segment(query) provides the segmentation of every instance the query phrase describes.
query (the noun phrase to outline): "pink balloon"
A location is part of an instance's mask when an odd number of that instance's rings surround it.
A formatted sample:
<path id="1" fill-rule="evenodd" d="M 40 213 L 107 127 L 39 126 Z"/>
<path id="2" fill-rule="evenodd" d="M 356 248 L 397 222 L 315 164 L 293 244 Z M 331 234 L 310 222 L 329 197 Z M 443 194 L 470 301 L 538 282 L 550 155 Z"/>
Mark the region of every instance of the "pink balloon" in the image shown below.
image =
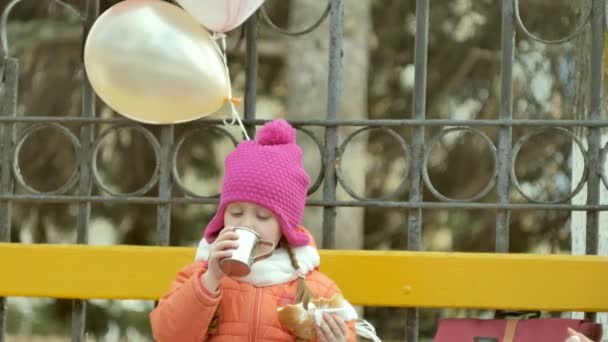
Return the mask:
<path id="1" fill-rule="evenodd" d="M 230 31 L 239 26 L 260 7 L 264 0 L 176 0 L 183 8 L 193 16 L 204 26 L 211 31 L 222 33 Z"/>

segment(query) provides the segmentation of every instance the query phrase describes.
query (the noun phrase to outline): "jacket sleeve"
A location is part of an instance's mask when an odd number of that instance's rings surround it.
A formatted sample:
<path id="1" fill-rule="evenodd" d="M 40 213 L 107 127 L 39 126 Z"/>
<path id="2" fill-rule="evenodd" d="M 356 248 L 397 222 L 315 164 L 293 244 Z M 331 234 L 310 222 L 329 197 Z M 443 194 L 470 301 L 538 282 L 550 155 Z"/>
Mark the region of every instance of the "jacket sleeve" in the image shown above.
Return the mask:
<path id="1" fill-rule="evenodd" d="M 196 262 L 181 270 L 172 284 L 170 289 L 160 300 L 158 305 L 150 315 L 151 325 L 154 338 L 157 342 L 176 341 L 205 341 L 208 328 L 220 302 L 221 294 L 217 296 L 212 295 L 204 286 L 201 281 L 201 276 L 206 270 L 202 262 Z"/>
<path id="2" fill-rule="evenodd" d="M 336 284 L 330 279 L 319 271 L 313 271 L 313 273 L 318 272 L 317 282 L 321 285 L 317 291 L 313 291 L 316 296 L 321 297 L 328 299 L 337 293 L 342 294 L 340 290 Z M 356 342 L 357 340 L 355 330 L 355 321 L 348 321 L 346 323 L 349 330 L 348 342 Z"/>

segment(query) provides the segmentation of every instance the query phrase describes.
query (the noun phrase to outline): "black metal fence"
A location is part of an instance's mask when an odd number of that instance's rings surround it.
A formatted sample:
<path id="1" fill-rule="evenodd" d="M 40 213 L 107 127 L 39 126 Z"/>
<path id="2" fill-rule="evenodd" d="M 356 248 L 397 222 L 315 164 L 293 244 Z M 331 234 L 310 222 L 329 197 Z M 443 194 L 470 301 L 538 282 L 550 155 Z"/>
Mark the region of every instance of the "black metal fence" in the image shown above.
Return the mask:
<path id="1" fill-rule="evenodd" d="M 323 199 L 309 201 L 308 205 L 323 207 L 323 248 L 334 247 L 336 207 L 370 207 L 401 208 L 408 211 L 407 246 L 409 250 L 422 250 L 422 210 L 433 208 L 458 209 L 487 209 L 496 211 L 496 230 L 495 251 L 508 253 L 510 212 L 522 209 L 583 210 L 587 217 L 587 254 L 596 254 L 598 250 L 599 211 L 608 210 L 608 206 L 600 204 L 600 185 L 608 187 L 608 179 L 604 171 L 608 147 L 601 144 L 601 128 L 608 126 L 602 115 L 602 86 L 605 19 L 605 0 L 592 0 L 591 11 L 570 36 L 554 41 L 545 41 L 528 32 L 520 19 L 518 0 L 502 0 L 501 87 L 500 108 L 497 118 L 489 120 L 468 120 L 426 119 L 428 34 L 429 30 L 429 0 L 416 0 L 415 73 L 412 117 L 392 120 L 341 120 L 338 115 L 341 78 L 342 31 L 344 0 L 331 0 L 321 18 L 311 27 L 300 32 L 288 32 L 275 26 L 263 10 L 246 22 L 246 84 L 244 122 L 251 135 L 262 121 L 255 118 L 256 80 L 258 68 L 257 34 L 258 18 L 281 33 L 296 35 L 309 33 L 328 17 L 330 21 L 329 85 L 326 118 L 322 120 L 292 120 L 294 124 L 317 142 L 322 156 L 322 171 L 311 187 L 311 193 L 322 187 Z M 217 203 L 217 197 L 198 196 L 185 187 L 176 169 L 176 156 L 183 142 L 192 132 L 177 136 L 174 126 L 162 126 L 158 135 L 152 133 L 145 127 L 125 119 L 106 119 L 96 116 L 94 91 L 86 81 L 84 86 L 81 117 L 17 116 L 19 62 L 7 51 L 6 23 L 10 10 L 20 0 L 13 0 L 4 8 L 2 38 L 6 56 L 2 76 L 2 93 L 4 106 L 0 114 L 0 241 L 9 241 L 11 230 L 11 206 L 21 202 L 44 203 L 78 203 L 76 243 L 87 244 L 91 205 L 97 203 L 138 203 L 156 205 L 158 245 L 169 245 L 171 206 L 176 203 Z M 591 80 L 588 112 L 585 120 L 526 120 L 513 118 L 513 75 L 515 34 L 518 26 L 528 38 L 549 44 L 566 42 L 576 37 L 587 24 L 591 26 Z M 548 130 L 569 137 L 579 146 L 585 158 L 585 172 L 580 184 L 567 196 L 554 201 L 542 201 L 529 198 L 521 188 L 514 170 L 514 164 L 521 147 L 533 137 Z M 344 180 L 339 161 L 347 145 L 355 135 L 371 129 L 378 129 L 397 138 L 405 157 L 410 161 L 407 177 L 393 195 L 376 199 L 365 198 L 351 190 Z M 452 199 L 440 193 L 429 179 L 427 165 L 431 147 L 444 135 L 455 131 L 465 131 L 481 137 L 492 151 L 495 166 L 491 180 L 481 192 L 467 199 Z M 143 134 L 154 151 L 156 166 L 151 179 L 141 188 L 130 193 L 117 193 L 104 184 L 98 173 L 96 161 L 100 145 L 107 134 L 123 127 L 129 127 Z M 42 129 L 51 129 L 66 136 L 77 156 L 77 168 L 66 184 L 51 192 L 38 191 L 24 180 L 19 169 L 19 151 L 28 137 Z M 85 301 L 73 301 L 72 341 L 83 341 L 85 333 Z M 409 309 L 407 323 L 407 341 L 418 340 L 418 309 Z M 90 27 L 99 13 L 99 0 L 86 0 L 85 28 Z M 514 143 L 511 134 L 516 127 L 538 128 Z M 575 205 L 569 201 L 587 184 L 587 204 Z M 3 340 L 7 301 L 0 299 L 0 341 Z M 337 128 L 345 126 L 361 127 L 340 143 Z M 428 139 L 425 135 L 425 127 L 453 126 Z M 493 127 L 499 130 L 497 145 L 482 131 L 480 127 Z M 336 190 L 339 183 L 355 200 L 337 201 Z M 509 195 L 513 189 L 528 199 L 528 203 L 511 203 Z M 406 127 L 412 130 L 411 140 L 407 141 L 392 130 Z M 492 203 L 478 201 L 491 190 L 496 190 L 498 200 Z M 571 130 L 584 127 L 588 133 L 585 145 Z M 200 124 L 223 130 L 221 120 L 200 120 Z M 394 200 L 394 195 L 404 191 L 409 187 L 409 199 L 405 201 Z M 316 137 L 306 127 L 321 127 L 325 137 Z M 425 187 L 438 201 L 424 201 L 422 194 Z M 173 195 L 173 187 L 179 187 L 185 195 L 181 198 Z M 108 129 L 96 135 L 95 126 L 110 125 Z M 74 134 L 66 125 L 80 126 L 80 134 Z M 27 191 L 23 194 L 14 193 L 16 184 Z M 93 195 L 92 187 L 98 187 L 105 195 Z M 158 194 L 150 194 L 151 189 L 158 189 Z M 235 143 L 235 138 L 225 131 Z"/>

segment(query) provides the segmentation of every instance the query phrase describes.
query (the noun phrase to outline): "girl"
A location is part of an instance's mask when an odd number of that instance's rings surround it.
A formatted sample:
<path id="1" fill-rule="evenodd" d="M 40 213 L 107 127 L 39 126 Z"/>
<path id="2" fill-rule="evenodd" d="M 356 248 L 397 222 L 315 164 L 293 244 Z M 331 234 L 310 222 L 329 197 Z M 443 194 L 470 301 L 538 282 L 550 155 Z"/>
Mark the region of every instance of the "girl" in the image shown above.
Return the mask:
<path id="1" fill-rule="evenodd" d="M 277 120 L 267 124 L 259 130 L 257 141 L 243 141 L 227 156 L 220 202 L 217 212 L 206 228 L 205 237 L 199 245 L 195 262 L 181 271 L 172 285 L 151 314 L 152 331 L 157 341 L 298 341 L 293 329 L 281 323 L 278 313 L 279 308 L 300 303 L 307 306 L 309 300 L 320 297 L 329 298 L 341 293 L 335 283 L 318 270 L 320 259 L 310 234 L 300 226 L 310 180 L 302 165 L 302 151 L 296 143 L 296 131 L 285 120 Z M 271 241 L 276 247 L 270 257 L 254 263 L 248 276 L 238 278 L 226 276 L 220 267 L 220 261 L 231 256 L 234 249 L 238 247 L 238 234 L 232 229 L 237 226 L 250 228 L 259 234 L 262 240 Z M 335 314 L 324 313 L 314 326 L 317 341 L 356 341 L 354 319 L 347 322 Z M 350 313 L 356 313 L 346 301 Z"/>

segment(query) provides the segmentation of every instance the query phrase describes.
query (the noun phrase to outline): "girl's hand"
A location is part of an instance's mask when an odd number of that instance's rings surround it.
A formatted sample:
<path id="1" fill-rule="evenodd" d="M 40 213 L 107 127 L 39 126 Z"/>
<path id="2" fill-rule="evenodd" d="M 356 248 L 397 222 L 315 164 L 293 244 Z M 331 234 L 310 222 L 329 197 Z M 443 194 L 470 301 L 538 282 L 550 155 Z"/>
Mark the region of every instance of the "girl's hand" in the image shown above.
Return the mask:
<path id="1" fill-rule="evenodd" d="M 594 342 L 588 338 L 584 335 L 575 331 L 574 329 L 568 328 L 568 332 L 569 336 L 564 342 Z"/>
<path id="2" fill-rule="evenodd" d="M 348 341 L 348 337 L 349 331 L 347 326 L 343 319 L 338 316 L 334 314 L 327 314 L 327 313 L 323 315 L 323 320 L 320 326 L 316 326 L 316 331 L 319 341 L 320 342 L 344 342 Z"/>
<path id="3" fill-rule="evenodd" d="M 231 257 L 233 250 L 238 247 L 238 236 L 232 227 L 226 227 L 221 230 L 217 238 L 210 246 L 210 254 L 208 260 L 208 269 L 202 277 L 202 281 L 206 288 L 211 292 L 216 292 L 219 286 L 220 281 L 225 275 L 219 265 L 221 260 Z"/>

